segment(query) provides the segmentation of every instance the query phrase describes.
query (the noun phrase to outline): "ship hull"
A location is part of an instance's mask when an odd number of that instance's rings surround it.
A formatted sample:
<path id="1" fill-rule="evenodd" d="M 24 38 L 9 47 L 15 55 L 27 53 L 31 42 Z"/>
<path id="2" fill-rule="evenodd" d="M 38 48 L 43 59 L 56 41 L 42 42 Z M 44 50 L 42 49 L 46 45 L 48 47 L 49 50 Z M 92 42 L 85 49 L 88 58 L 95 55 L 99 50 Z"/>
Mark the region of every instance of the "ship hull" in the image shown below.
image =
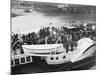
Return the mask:
<path id="1" fill-rule="evenodd" d="M 17 66 L 13 67 L 12 68 L 12 74 L 25 74 L 38 73 L 51 72 L 66 71 L 81 70 L 88 70 L 95 66 L 96 66 L 96 58 L 94 54 L 93 56 L 85 58 L 86 59 L 80 60 L 78 61 L 73 63 L 71 62 L 70 61 L 62 64 L 56 65 L 49 65 L 44 61 L 46 60 L 44 60 L 39 57 L 31 57 L 33 58 L 33 62 L 34 60 L 35 62 L 30 63 Z"/>

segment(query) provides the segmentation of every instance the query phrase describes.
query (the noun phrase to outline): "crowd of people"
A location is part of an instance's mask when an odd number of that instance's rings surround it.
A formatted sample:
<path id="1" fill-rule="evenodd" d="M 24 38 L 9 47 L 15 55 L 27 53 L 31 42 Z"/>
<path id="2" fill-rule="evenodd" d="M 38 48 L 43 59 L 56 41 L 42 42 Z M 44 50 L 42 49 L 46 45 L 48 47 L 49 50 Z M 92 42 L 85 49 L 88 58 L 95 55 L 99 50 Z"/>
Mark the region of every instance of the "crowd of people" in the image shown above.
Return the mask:
<path id="1" fill-rule="evenodd" d="M 30 45 L 34 44 L 32 45 L 37 44 L 55 44 L 60 43 L 64 44 L 69 41 L 77 41 L 83 37 L 88 37 L 92 39 L 94 39 L 96 35 L 95 31 L 96 33 L 95 29 L 92 28 L 93 24 L 89 24 L 91 23 L 87 24 L 86 26 L 82 25 L 79 25 L 79 27 L 71 29 L 69 29 L 63 26 L 61 28 L 51 27 L 53 28 L 47 27 L 43 27 L 45 28 L 40 29 L 38 33 L 33 32 L 26 34 L 21 34 L 23 35 L 19 34 L 12 34 L 11 37 L 11 47 L 12 51 L 16 52 L 15 53 L 14 55 L 17 55 L 17 53 L 22 54 L 24 53 L 21 45 Z"/>

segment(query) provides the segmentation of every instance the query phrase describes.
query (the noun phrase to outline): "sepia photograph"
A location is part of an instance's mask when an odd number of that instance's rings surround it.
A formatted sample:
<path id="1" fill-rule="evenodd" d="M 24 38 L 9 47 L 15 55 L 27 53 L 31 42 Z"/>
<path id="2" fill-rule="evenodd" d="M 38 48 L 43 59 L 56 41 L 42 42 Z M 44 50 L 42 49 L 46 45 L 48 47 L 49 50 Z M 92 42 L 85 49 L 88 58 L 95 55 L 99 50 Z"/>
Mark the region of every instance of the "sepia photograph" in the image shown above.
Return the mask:
<path id="1" fill-rule="evenodd" d="M 96 6 L 94 5 L 85 5 L 77 4 L 61 3 L 41 2 L 32 1 L 16 0 L 11 0 L 10 6 L 11 6 L 10 10 L 11 26 L 10 24 L 11 30 L 11 35 L 10 33 L 11 40 L 11 44 L 10 48 L 11 56 L 10 60 L 11 62 L 10 67 L 11 65 L 11 75 L 24 74 L 44 73 L 53 72 L 73 71 L 88 70 L 96 70 Z"/>

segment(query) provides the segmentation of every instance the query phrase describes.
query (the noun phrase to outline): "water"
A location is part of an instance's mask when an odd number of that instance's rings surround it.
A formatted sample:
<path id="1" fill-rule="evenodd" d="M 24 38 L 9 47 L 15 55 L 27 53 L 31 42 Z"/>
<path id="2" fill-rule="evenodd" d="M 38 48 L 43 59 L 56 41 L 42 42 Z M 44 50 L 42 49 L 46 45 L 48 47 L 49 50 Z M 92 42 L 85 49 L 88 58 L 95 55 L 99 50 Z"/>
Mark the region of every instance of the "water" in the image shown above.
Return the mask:
<path id="1" fill-rule="evenodd" d="M 24 10 L 20 11 L 22 10 L 16 10 L 18 11 L 13 10 L 14 14 L 16 11 L 17 15 L 19 13 L 23 16 L 13 17 L 12 20 L 12 32 L 17 33 L 21 32 L 19 33 L 24 34 L 26 34 L 33 31 L 36 32 L 38 32 L 39 29 L 43 27 L 48 27 L 49 26 L 50 27 L 55 26 L 56 27 L 60 27 L 66 23 L 67 23 L 74 20 L 74 21 L 85 22 L 95 22 L 95 16 L 94 16 L 91 14 L 69 14 L 57 15 L 59 16 L 55 15 L 57 16 L 54 15 L 49 13 L 48 14 L 50 14 L 50 16 L 46 16 L 47 13 L 43 13 L 37 12 L 35 11 L 31 13 L 26 13 L 22 11 Z M 52 24 L 53 25 L 50 24 L 51 22 Z"/>

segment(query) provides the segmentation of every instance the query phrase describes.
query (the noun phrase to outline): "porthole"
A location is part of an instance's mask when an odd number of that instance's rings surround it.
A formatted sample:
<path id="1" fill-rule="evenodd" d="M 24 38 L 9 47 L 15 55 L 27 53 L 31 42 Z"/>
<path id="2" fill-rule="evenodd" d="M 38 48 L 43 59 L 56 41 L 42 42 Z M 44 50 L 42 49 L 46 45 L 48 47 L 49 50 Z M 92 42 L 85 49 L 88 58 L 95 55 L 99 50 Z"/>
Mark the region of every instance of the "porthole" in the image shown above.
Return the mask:
<path id="1" fill-rule="evenodd" d="M 52 57 L 49 59 L 53 60 L 55 58 Z"/>
<path id="2" fill-rule="evenodd" d="M 25 58 L 23 58 L 25 57 L 21 58 L 21 63 L 25 63 Z"/>
<path id="3" fill-rule="evenodd" d="M 26 58 L 27 62 L 30 62 L 31 61 L 30 56 L 27 56 Z"/>
<path id="4" fill-rule="evenodd" d="M 15 63 L 15 65 L 19 65 L 20 63 L 19 64 L 19 59 L 14 59 Z"/>
<path id="5" fill-rule="evenodd" d="M 63 56 L 63 59 L 67 58 L 65 57 L 67 56 Z"/>
<path id="6" fill-rule="evenodd" d="M 58 60 L 58 57 L 56 57 L 56 60 Z"/>
<path id="7" fill-rule="evenodd" d="M 14 65 L 14 63 L 12 59 L 11 61 L 11 65 Z"/>

